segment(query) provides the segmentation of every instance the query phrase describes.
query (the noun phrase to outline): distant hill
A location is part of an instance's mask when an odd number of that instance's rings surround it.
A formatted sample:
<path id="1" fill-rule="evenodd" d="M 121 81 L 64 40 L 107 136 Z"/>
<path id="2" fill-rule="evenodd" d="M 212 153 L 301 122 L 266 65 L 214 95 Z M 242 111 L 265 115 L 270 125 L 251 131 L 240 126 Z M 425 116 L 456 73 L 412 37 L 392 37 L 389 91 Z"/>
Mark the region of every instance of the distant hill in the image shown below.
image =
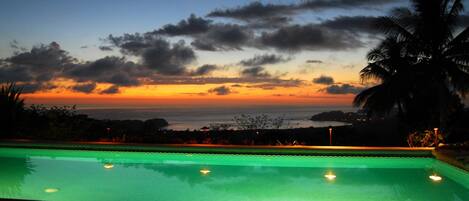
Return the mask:
<path id="1" fill-rule="evenodd" d="M 364 112 L 352 112 L 334 111 L 331 111 L 327 112 L 323 112 L 312 116 L 310 119 L 314 121 L 335 121 L 351 123 L 364 122 L 370 120 Z"/>

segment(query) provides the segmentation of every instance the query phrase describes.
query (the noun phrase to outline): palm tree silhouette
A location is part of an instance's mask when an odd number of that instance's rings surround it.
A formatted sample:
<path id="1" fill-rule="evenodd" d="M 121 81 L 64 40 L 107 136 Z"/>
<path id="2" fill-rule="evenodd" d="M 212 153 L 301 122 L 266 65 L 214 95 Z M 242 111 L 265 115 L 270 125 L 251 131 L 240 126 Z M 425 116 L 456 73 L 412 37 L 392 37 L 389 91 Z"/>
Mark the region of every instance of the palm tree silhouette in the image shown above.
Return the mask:
<path id="1" fill-rule="evenodd" d="M 397 106 L 401 115 L 411 122 L 416 126 L 423 127 L 444 127 L 449 115 L 461 107 L 461 99 L 469 89 L 469 27 L 459 27 L 459 17 L 464 8 L 461 0 L 412 0 L 412 9 L 404 8 L 398 8 L 393 10 L 390 16 L 380 18 L 377 23 L 386 37 L 377 48 L 371 50 L 368 55 L 369 64 L 359 73 L 363 81 L 377 80 L 381 83 L 364 91 L 355 96 L 354 104 L 374 112 L 388 112 Z"/>
<path id="2" fill-rule="evenodd" d="M 354 102 L 355 105 L 362 105 L 364 108 L 371 109 L 375 112 L 382 113 L 387 113 L 397 105 L 400 116 L 404 115 L 403 105 L 408 98 L 408 91 L 412 90 L 408 84 L 411 80 L 412 77 L 410 69 L 414 59 L 405 54 L 406 49 L 404 48 L 402 43 L 398 42 L 396 38 L 390 37 L 381 42 L 379 46 L 373 49 L 368 53 L 367 57 L 370 62 L 367 66 L 360 71 L 360 77 L 362 81 L 373 80 L 377 80 L 382 83 L 374 86 L 363 91 L 355 97 Z"/>
<path id="3" fill-rule="evenodd" d="M 16 130 L 16 126 L 18 122 L 19 117 L 23 111 L 24 107 L 24 99 L 20 98 L 21 93 L 21 89 L 16 87 L 15 83 L 8 83 L 1 86 L 0 89 L 0 124 L 1 134 L 8 135 L 13 135 Z"/>

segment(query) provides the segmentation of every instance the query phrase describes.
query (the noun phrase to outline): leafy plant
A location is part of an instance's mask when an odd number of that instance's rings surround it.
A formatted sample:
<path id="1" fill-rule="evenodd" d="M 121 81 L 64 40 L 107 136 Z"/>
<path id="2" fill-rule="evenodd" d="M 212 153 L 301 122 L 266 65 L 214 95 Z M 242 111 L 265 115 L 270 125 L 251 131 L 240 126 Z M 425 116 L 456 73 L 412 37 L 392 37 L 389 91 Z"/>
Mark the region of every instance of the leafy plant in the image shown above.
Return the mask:
<path id="1" fill-rule="evenodd" d="M 427 147 L 436 146 L 435 143 L 435 136 L 436 138 L 434 131 L 430 130 L 425 130 L 423 131 L 416 131 L 410 134 L 409 135 L 407 140 L 409 147 Z M 438 140 L 436 141 L 441 142 L 444 140 L 444 136 L 442 133 L 438 132 L 437 134 Z"/>
<path id="2" fill-rule="evenodd" d="M 17 127 L 20 116 L 24 109 L 24 99 L 20 98 L 22 89 L 16 87 L 15 83 L 8 83 L 1 86 L 0 89 L 0 127 L 1 131 L 0 134 L 8 135 L 12 135 L 17 131 Z"/>
<path id="3" fill-rule="evenodd" d="M 264 114 L 253 116 L 245 114 L 240 114 L 242 115 L 236 116 L 234 117 L 235 127 L 239 130 L 249 130 L 270 129 L 278 129 L 282 127 L 286 122 L 285 123 L 285 119 L 283 116 L 277 117 L 269 117 L 268 115 Z"/>

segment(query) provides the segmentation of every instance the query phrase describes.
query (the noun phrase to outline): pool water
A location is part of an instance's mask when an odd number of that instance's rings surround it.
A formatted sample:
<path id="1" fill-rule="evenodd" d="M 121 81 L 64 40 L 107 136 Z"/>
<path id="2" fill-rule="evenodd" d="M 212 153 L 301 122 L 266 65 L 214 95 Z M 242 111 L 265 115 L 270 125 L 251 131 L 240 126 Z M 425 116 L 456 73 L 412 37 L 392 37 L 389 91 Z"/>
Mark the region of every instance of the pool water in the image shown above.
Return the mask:
<path id="1" fill-rule="evenodd" d="M 469 201 L 469 173 L 431 158 L 365 157 L 286 156 L 261 155 L 197 154 L 94 151 L 31 149 L 9 148 L 0 148 L 0 198 L 28 199 L 33 200 L 62 200 L 69 201 L 106 200 L 139 201 L 147 200 L 162 201 L 301 201 L 311 200 L 338 201 L 363 201 L 367 200 L 390 201 Z M 432 175 L 442 180 L 436 182 L 428 177 Z"/>

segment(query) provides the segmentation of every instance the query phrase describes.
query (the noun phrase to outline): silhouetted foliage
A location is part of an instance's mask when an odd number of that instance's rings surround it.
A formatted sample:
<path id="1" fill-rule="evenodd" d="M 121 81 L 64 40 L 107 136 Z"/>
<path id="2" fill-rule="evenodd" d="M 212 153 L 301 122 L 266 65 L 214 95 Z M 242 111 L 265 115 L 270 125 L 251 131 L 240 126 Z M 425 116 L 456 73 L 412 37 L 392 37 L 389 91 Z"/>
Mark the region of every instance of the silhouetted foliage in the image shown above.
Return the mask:
<path id="1" fill-rule="evenodd" d="M 277 117 L 268 117 L 270 116 L 264 114 L 260 115 L 255 115 L 255 116 L 244 114 L 240 114 L 242 115 L 236 116 L 234 117 L 235 127 L 240 130 L 246 130 L 271 129 L 278 129 L 285 125 L 285 121 L 283 116 Z"/>
<path id="2" fill-rule="evenodd" d="M 162 128 L 168 125 L 167 121 L 163 119 L 150 119 L 145 121 L 137 120 L 101 120 L 90 118 L 86 115 L 77 113 L 75 106 L 64 106 L 60 107 L 56 106 L 48 107 L 41 105 L 33 105 L 22 109 L 22 118 L 14 121 L 18 126 L 17 131 L 14 135 L 0 136 L 6 138 L 21 138 L 47 140 L 82 140 L 93 141 L 102 139 L 113 140 L 122 140 L 127 134 L 134 137 L 149 134 L 153 134 Z"/>
<path id="3" fill-rule="evenodd" d="M 24 106 L 24 100 L 20 97 L 21 93 L 21 89 L 16 87 L 14 83 L 7 83 L 0 86 L 0 130 L 0 136 L 5 135 L 12 135 L 16 134 L 18 127 L 18 122 L 22 114 Z"/>
<path id="4" fill-rule="evenodd" d="M 369 64 L 359 73 L 363 81 L 376 80 L 381 83 L 365 90 L 357 95 L 354 100 L 354 104 L 376 113 L 386 113 L 397 107 L 401 119 L 413 129 L 426 129 L 435 127 L 446 128 L 451 116 L 462 109 L 461 99 L 469 90 L 469 27 L 460 30 L 458 18 L 464 8 L 461 0 L 452 1 L 448 0 L 412 0 L 412 9 L 400 8 L 393 10 L 392 15 L 380 18 L 377 23 L 387 37 L 375 48 L 368 53 Z"/>

